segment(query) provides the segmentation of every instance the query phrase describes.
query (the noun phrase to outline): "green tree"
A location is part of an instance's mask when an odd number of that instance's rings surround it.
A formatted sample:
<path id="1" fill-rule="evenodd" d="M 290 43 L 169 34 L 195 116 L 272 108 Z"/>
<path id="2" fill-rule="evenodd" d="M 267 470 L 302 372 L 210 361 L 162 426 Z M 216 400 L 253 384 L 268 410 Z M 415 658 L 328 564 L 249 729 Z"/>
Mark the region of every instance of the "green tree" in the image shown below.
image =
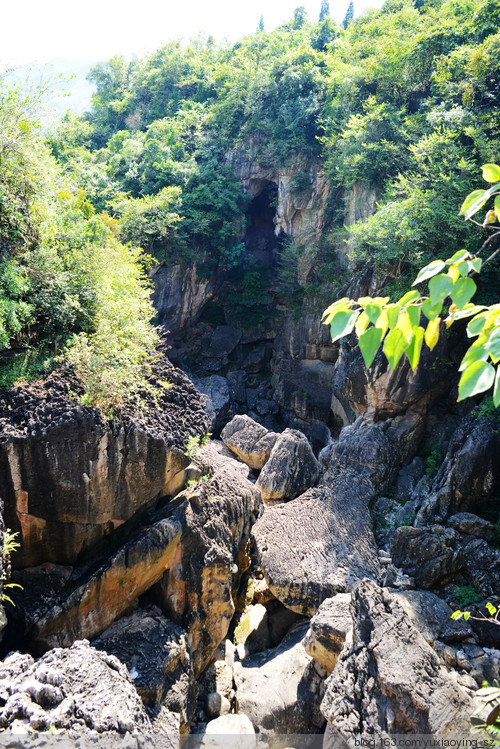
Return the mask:
<path id="1" fill-rule="evenodd" d="M 263 15 L 261 15 L 259 20 L 258 27 L 258 31 L 260 32 L 264 32 L 264 20 Z"/>
<path id="2" fill-rule="evenodd" d="M 353 0 L 350 0 L 349 4 L 347 8 L 345 16 L 343 22 L 343 26 L 346 30 L 349 24 L 353 19 L 354 17 L 354 5 Z"/>
<path id="3" fill-rule="evenodd" d="M 319 17 L 319 22 L 321 22 L 328 18 L 329 18 L 330 14 L 329 4 L 329 0 L 322 0 L 321 5 L 321 7 Z"/>

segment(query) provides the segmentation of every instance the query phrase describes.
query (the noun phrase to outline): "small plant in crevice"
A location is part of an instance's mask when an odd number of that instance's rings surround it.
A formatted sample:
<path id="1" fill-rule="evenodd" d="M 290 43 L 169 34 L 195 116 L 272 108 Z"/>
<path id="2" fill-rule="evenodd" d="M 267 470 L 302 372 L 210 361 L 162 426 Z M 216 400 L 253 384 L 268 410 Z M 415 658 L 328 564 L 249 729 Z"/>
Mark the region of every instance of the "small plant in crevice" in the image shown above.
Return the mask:
<path id="1" fill-rule="evenodd" d="M 16 540 L 19 532 L 12 532 L 10 529 L 6 528 L 4 532 L 4 541 L 2 551 L 2 587 L 3 589 L 0 595 L 0 603 L 7 602 L 14 606 L 16 606 L 9 595 L 4 592 L 6 588 L 10 589 L 17 588 L 22 589 L 22 586 L 16 583 L 7 582 L 7 576 L 6 567 L 9 563 L 11 554 L 15 552 L 20 546 L 20 543 Z"/>
<path id="2" fill-rule="evenodd" d="M 482 595 L 478 592 L 474 586 L 470 585 L 464 585 L 458 587 L 454 595 L 454 600 L 459 608 L 459 612 L 464 607 L 481 602 L 483 599 Z M 457 619 L 461 617 L 453 617 Z"/>
<path id="3" fill-rule="evenodd" d="M 190 458 L 196 458 L 200 451 L 202 447 L 205 447 L 209 441 L 211 437 L 211 433 L 207 433 L 204 435 L 190 435 L 187 441 L 184 446 L 185 448 L 184 455 Z"/>
<path id="4" fill-rule="evenodd" d="M 186 482 L 186 488 L 192 488 L 197 485 L 202 483 L 206 483 L 210 478 L 210 474 L 206 473 L 208 474 L 204 474 L 198 479 L 191 479 Z"/>

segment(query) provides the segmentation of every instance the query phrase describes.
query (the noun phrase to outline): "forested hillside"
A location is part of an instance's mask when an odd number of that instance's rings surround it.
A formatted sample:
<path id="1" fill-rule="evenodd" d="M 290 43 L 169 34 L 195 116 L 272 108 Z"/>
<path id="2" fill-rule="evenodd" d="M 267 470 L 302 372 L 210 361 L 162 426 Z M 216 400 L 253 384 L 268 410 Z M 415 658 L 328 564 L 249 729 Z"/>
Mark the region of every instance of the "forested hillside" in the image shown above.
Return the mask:
<path id="1" fill-rule="evenodd" d="M 257 304 L 268 304 L 269 284 L 279 285 L 298 315 L 305 296 L 317 294 L 324 282 L 343 277 L 338 259 L 348 238 L 350 270 L 374 263 L 393 285 L 404 287 L 417 268 L 437 254 L 477 246 L 479 232 L 457 215 L 462 198 L 476 186 L 481 163 L 498 161 L 500 148 L 500 8 L 495 0 L 388 0 L 383 8 L 337 27 L 323 7 L 321 20 L 312 23 L 298 7 L 291 21 L 268 34 L 263 28 L 231 45 L 216 45 L 210 37 L 185 44 L 173 41 L 147 59 L 129 61 L 118 57 L 96 66 L 89 75 L 96 88 L 90 112 L 82 116 L 68 115 L 48 140 L 37 128 L 33 102 L 2 85 L 1 213 L 2 257 L 1 345 L 6 348 L 42 347 L 58 354 L 75 333 L 70 354 L 83 371 L 98 347 L 100 332 L 120 313 L 110 300 L 116 293 L 129 295 L 117 305 L 138 310 L 114 358 L 134 367 L 154 341 L 145 287 L 134 269 L 145 266 L 137 247 L 152 256 L 155 262 L 197 264 L 201 274 L 227 272 L 231 290 L 240 288 Z M 316 239 L 314 267 L 305 287 L 297 282 L 296 263 L 303 249 L 290 237 L 282 237 L 275 276 L 250 270 L 244 236 L 249 199 L 233 167 L 247 158 L 272 167 L 298 163 L 291 188 L 297 197 L 310 191 L 310 163 L 326 173 L 329 195 L 322 236 Z M 352 187 L 371 189 L 379 207 L 375 214 L 345 231 L 345 200 Z M 487 278 L 489 292 L 495 292 L 496 270 Z"/>

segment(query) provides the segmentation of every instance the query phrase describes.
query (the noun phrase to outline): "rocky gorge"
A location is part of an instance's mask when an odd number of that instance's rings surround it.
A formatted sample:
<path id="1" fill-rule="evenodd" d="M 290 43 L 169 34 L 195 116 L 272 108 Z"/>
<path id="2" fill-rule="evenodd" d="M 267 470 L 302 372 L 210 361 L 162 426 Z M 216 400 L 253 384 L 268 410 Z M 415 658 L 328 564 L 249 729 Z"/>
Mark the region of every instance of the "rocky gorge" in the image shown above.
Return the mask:
<path id="1" fill-rule="evenodd" d="M 234 734 L 248 746 L 283 739 L 283 745 L 352 744 L 356 736 L 387 737 L 401 734 L 468 735 L 476 689 L 500 677 L 500 629 L 484 618 L 486 601 L 499 604 L 500 570 L 498 539 L 500 441 L 497 417 L 469 404 L 456 405 L 456 368 L 461 342 L 446 336 L 413 373 L 407 362 L 390 371 L 381 355 L 367 371 L 354 339 L 333 345 L 320 317 L 321 289 L 298 319 L 286 308 L 278 318 L 244 324 L 224 307 L 224 277 L 203 275 L 199 268 L 161 265 L 152 270 L 158 318 L 169 334 L 152 377 L 168 384 L 157 401 L 110 418 L 78 401 L 78 386 L 70 367 L 58 367 L 45 381 L 6 390 L 0 398 L 0 491 L 4 528 L 17 533 L 20 547 L 7 562 L 14 606 L 5 603 L 0 670 L 0 744 L 13 747 L 70 741 L 76 746 L 173 748 L 185 740 L 208 746 Z M 251 198 L 245 237 L 252 267 L 273 272 L 273 257 L 284 234 L 305 246 L 298 268 L 302 286 L 308 283 L 329 195 L 318 165 L 309 166 L 307 191 L 295 194 L 292 181 L 301 165 L 272 171 L 259 164 L 256 154 L 235 166 L 243 187 Z M 375 208 L 376 191 L 356 185 L 343 199 L 346 223 L 365 217 Z M 350 269 L 349 296 L 376 291 L 380 282 L 372 268 Z M 453 609 L 469 607 L 478 619 L 452 621 Z M 339 253 L 339 277 L 347 262 Z"/>

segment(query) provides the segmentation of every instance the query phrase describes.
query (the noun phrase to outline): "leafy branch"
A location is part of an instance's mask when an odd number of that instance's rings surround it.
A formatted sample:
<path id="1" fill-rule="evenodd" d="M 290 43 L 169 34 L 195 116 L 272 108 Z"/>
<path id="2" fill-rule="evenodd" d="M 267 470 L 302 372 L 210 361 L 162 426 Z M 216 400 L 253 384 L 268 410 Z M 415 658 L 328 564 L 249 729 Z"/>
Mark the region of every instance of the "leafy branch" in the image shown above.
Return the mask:
<path id="1" fill-rule="evenodd" d="M 474 339 L 460 364 L 459 401 L 493 388 L 493 400 L 496 407 L 500 404 L 500 369 L 496 366 L 500 361 L 500 304 L 476 305 L 471 302 L 477 288 L 472 276 L 480 272 L 484 264 L 491 261 L 500 251 L 495 245 L 500 237 L 500 167 L 494 164 L 487 164 L 482 167 L 484 180 L 493 185 L 485 190 L 475 190 L 465 200 L 459 213 L 468 221 L 493 198 L 493 208 L 488 210 L 481 226 L 492 227 L 493 233 L 475 254 L 464 249 L 445 260 L 435 259 L 420 270 L 412 286 L 420 286 L 427 281 L 428 295 L 417 289 L 410 290 L 396 302 L 391 302 L 389 297 L 362 297 L 356 301 L 345 297 L 331 304 L 322 315 L 324 324 L 330 325 L 333 343 L 355 331 L 366 368 L 370 367 L 381 345 L 391 369 L 395 369 L 403 356 L 407 358 L 413 371 L 417 367 L 424 342 L 431 351 L 438 343 L 443 321 L 447 329 L 457 320 L 471 318 L 467 327 L 467 336 Z M 489 249 L 490 255 L 484 259 L 480 255 Z"/>

